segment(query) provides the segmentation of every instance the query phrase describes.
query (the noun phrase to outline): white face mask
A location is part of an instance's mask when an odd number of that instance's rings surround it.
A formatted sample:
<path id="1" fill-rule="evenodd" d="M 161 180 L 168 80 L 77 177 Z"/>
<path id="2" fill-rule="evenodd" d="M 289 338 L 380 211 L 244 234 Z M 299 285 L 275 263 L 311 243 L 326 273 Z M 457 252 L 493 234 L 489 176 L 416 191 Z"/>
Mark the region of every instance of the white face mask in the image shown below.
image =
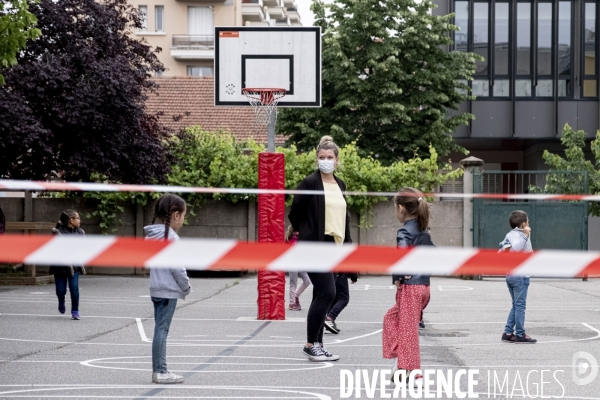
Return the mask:
<path id="1" fill-rule="evenodd" d="M 335 168 L 335 160 L 318 160 L 318 167 L 321 172 L 328 174 L 334 172 Z"/>

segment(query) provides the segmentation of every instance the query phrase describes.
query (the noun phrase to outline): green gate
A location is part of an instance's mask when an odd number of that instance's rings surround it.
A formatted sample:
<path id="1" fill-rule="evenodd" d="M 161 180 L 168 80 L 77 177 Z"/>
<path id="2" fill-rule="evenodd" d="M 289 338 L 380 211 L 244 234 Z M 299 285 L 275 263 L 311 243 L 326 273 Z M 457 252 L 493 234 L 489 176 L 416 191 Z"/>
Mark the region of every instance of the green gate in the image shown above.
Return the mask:
<path id="1" fill-rule="evenodd" d="M 473 223 L 474 245 L 480 248 L 499 248 L 499 244 L 511 228 L 508 221 L 510 213 L 515 210 L 524 210 L 528 215 L 532 231 L 531 236 L 533 249 L 555 249 L 588 250 L 588 202 L 566 201 L 531 200 L 474 199 L 474 219 Z M 485 171 L 479 174 L 474 174 L 474 192 L 497 194 L 554 193 L 567 192 L 571 194 L 578 193 L 588 193 L 588 179 L 587 172 L 557 171 Z"/>

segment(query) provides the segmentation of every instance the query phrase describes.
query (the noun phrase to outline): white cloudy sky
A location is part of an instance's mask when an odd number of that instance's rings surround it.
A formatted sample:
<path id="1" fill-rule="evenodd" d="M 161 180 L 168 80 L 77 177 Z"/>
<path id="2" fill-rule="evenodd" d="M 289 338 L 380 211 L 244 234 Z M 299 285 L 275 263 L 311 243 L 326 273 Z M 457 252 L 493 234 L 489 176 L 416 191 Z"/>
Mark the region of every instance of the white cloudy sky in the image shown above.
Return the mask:
<path id="1" fill-rule="evenodd" d="M 314 19 L 313 15 L 310 9 L 311 3 L 312 5 L 312 0 L 296 0 L 303 27 L 304 26 L 312 26 Z"/>

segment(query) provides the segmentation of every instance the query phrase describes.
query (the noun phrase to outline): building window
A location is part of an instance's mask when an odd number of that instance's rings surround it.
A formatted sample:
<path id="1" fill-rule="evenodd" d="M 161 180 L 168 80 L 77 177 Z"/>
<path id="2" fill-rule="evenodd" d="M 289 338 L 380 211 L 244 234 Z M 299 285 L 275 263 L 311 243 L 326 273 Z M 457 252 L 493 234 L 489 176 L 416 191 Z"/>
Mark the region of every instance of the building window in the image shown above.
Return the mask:
<path id="1" fill-rule="evenodd" d="M 468 52 L 469 22 L 469 1 L 455 1 L 455 25 L 460 29 L 454 33 L 455 50 L 459 51 Z"/>
<path id="2" fill-rule="evenodd" d="M 573 44 L 575 40 L 573 32 L 575 14 L 573 0 L 497 0 L 493 2 L 486 0 L 454 1 L 455 25 L 460 29 L 454 33 L 455 51 L 473 51 L 486 59 L 477 62 L 474 79 L 470 84 L 474 95 L 482 97 L 510 97 L 550 99 L 555 97 L 572 98 L 574 94 Z M 582 10 L 585 29 L 584 39 L 586 51 L 581 53 L 586 65 L 582 67 L 582 96 L 596 98 L 600 79 L 597 58 L 598 44 L 595 39 L 598 11 L 597 0 L 583 0 Z"/>
<path id="3" fill-rule="evenodd" d="M 213 76 L 213 67 L 190 66 L 189 66 L 187 66 L 187 76 L 200 77 L 204 77 Z"/>
<path id="4" fill-rule="evenodd" d="M 517 66 L 516 71 L 517 75 L 529 75 L 531 72 L 531 3 L 517 3 L 517 13 L 516 52 Z"/>
<path id="5" fill-rule="evenodd" d="M 504 76 L 508 77 L 509 73 L 509 4 L 496 2 L 495 7 L 495 18 L 494 57 L 494 72 L 496 76 Z"/>
<path id="6" fill-rule="evenodd" d="M 558 44 L 557 55 L 558 59 L 557 64 L 559 80 L 558 85 L 558 97 L 570 97 L 572 92 L 572 55 L 571 48 L 572 10 L 571 12 L 572 6 L 570 1 L 559 1 L 558 22 Z"/>
<path id="7" fill-rule="evenodd" d="M 139 11 L 141 21 L 141 31 L 146 31 L 147 29 L 147 6 L 143 5 L 140 5 L 138 9 Z"/>
<path id="8" fill-rule="evenodd" d="M 189 7 L 188 9 L 188 34 L 191 36 L 200 36 L 202 40 L 207 40 L 207 37 L 214 37 L 214 17 L 213 10 L 208 7 Z"/>
<path id="9" fill-rule="evenodd" d="M 474 5 L 473 38 L 474 48 L 474 52 L 483 57 L 483 61 L 477 61 L 476 68 L 476 74 L 487 75 L 488 73 L 488 61 L 489 57 L 488 53 L 489 11 L 488 3 L 475 2 Z"/>
<path id="10" fill-rule="evenodd" d="M 155 6 L 155 31 L 158 32 L 164 32 L 164 6 Z"/>
<path id="11" fill-rule="evenodd" d="M 596 3 L 584 2 L 583 17 L 584 22 L 583 31 L 582 46 L 583 58 L 583 86 L 582 97 L 597 97 L 598 70 L 597 61 L 597 46 L 595 37 L 597 24 L 597 7 Z"/>

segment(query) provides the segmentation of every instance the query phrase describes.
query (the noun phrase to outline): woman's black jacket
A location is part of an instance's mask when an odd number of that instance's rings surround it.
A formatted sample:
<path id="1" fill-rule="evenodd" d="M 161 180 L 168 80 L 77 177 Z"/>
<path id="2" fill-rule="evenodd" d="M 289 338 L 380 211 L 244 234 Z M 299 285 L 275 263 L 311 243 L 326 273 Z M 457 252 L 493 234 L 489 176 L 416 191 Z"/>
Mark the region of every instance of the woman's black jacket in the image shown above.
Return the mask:
<path id="1" fill-rule="evenodd" d="M 325 231 L 325 195 L 307 195 L 295 194 L 290 212 L 288 216 L 294 230 L 299 232 L 298 240 L 303 241 L 313 241 L 320 242 L 324 241 Z M 324 187 L 320 171 L 317 171 L 305 178 L 298 186 L 296 190 L 311 190 L 324 191 Z M 345 236 L 344 243 L 352 243 L 350 232 L 350 216 L 347 209 L 346 216 Z M 342 192 L 346 191 L 346 186 L 344 182 L 334 175 L 334 177 Z"/>

